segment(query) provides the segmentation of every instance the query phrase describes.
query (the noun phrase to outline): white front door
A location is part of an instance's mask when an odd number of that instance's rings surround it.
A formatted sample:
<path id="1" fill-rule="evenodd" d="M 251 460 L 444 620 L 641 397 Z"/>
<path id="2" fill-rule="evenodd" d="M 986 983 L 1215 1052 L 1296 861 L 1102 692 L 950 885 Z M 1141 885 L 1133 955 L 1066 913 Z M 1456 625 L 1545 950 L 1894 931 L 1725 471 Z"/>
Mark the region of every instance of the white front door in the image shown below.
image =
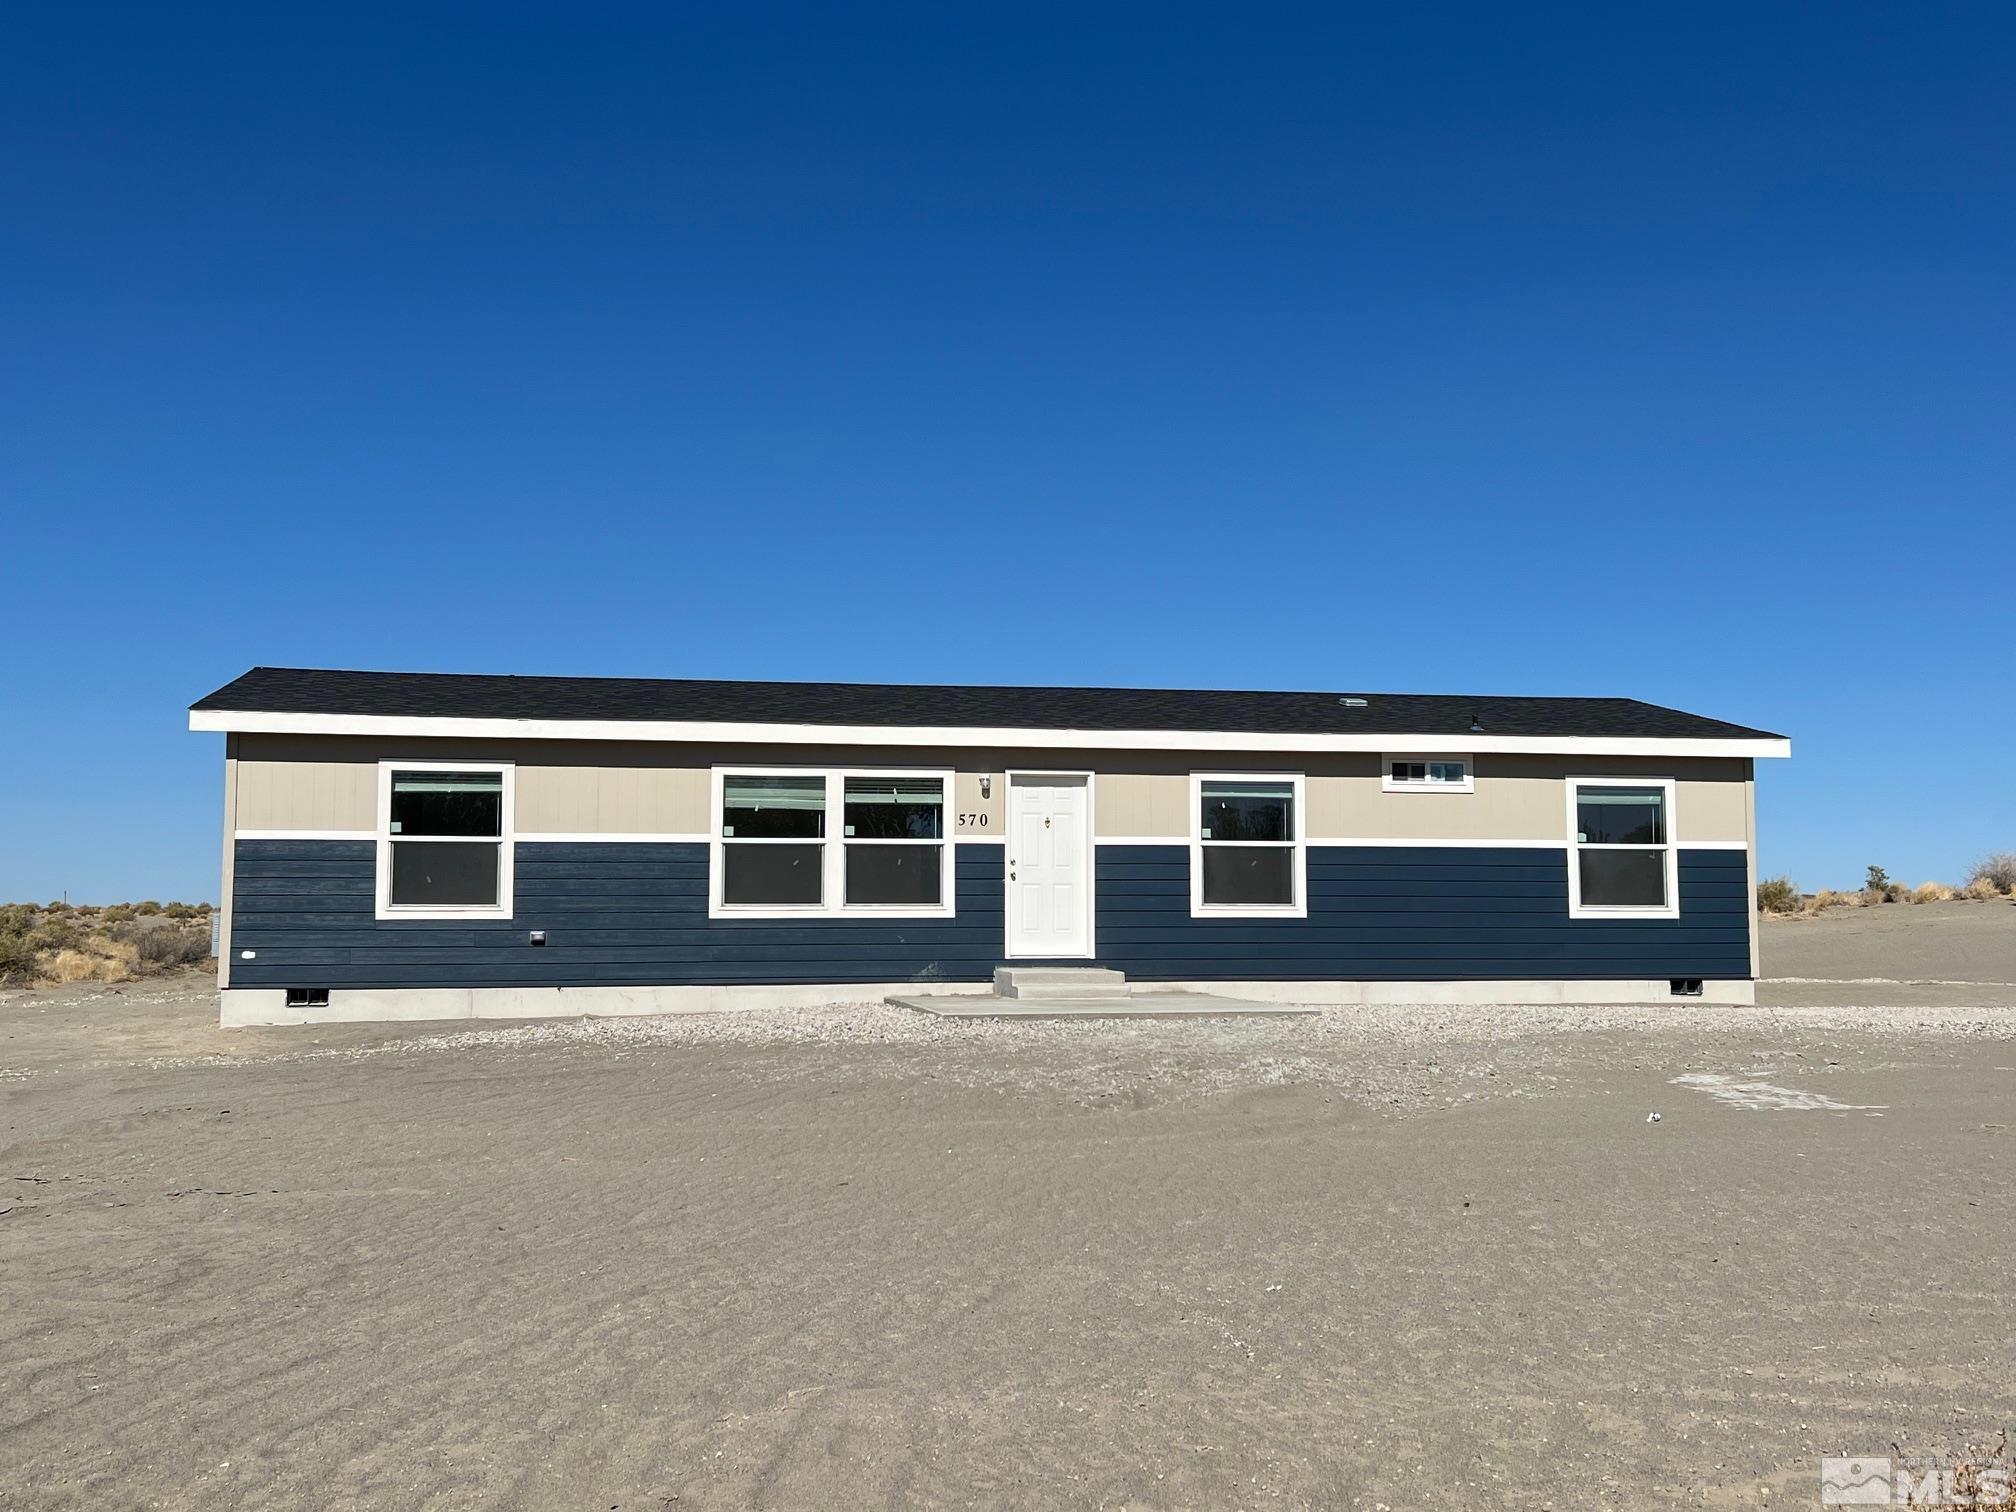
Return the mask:
<path id="1" fill-rule="evenodd" d="M 1006 953 L 1010 958 L 1089 957 L 1093 953 L 1089 777 L 1083 774 L 1013 774 L 1009 778 L 1006 870 Z"/>

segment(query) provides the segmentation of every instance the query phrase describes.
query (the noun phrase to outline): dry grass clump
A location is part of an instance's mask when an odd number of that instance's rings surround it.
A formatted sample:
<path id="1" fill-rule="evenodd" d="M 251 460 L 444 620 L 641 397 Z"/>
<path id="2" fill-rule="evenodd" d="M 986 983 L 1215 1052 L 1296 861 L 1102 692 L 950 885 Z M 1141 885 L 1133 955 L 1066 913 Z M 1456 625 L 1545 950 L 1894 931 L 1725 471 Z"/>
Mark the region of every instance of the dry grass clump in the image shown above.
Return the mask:
<path id="1" fill-rule="evenodd" d="M 1920 884 L 1910 895 L 1910 901 L 1914 904 L 1938 903 L 1952 901 L 1956 895 L 1956 889 L 1935 881 L 1928 881 Z"/>
<path id="2" fill-rule="evenodd" d="M 1967 877 L 1968 884 L 1985 881 L 1999 893 L 2016 895 L 2016 852 L 2003 851 L 1991 853 L 1975 863 Z"/>
<path id="3" fill-rule="evenodd" d="M 87 948 L 61 950 L 43 963 L 43 972 L 57 982 L 111 982 L 131 980 L 139 974 L 136 948 L 128 943 L 106 939 L 93 939 Z"/>
<path id="4" fill-rule="evenodd" d="M 1975 877 L 1956 896 L 1971 901 L 1992 902 L 2001 900 L 2004 895 L 2001 889 L 1988 877 Z"/>

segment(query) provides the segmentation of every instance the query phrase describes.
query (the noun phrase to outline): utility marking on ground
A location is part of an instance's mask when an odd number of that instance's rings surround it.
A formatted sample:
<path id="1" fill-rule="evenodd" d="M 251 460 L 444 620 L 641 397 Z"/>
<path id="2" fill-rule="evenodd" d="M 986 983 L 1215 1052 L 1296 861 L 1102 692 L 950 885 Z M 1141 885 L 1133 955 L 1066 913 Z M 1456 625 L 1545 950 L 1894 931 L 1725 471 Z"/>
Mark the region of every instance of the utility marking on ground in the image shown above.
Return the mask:
<path id="1" fill-rule="evenodd" d="M 1725 1075 L 1706 1073 L 1691 1073 L 1671 1079 L 1671 1084 L 1691 1087 L 1729 1105 L 1749 1111 L 1865 1111 L 1887 1109 L 1888 1105 L 1858 1105 L 1842 1103 L 1820 1094 L 1796 1090 L 1761 1081 L 1741 1080 Z"/>

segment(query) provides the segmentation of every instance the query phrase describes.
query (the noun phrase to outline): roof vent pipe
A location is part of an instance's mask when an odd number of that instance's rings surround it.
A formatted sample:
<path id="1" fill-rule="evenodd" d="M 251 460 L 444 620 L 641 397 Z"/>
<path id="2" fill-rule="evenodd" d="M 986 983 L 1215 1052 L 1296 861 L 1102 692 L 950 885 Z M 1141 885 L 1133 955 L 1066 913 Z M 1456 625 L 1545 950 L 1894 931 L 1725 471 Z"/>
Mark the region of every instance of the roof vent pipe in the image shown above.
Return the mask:
<path id="1" fill-rule="evenodd" d="M 1472 733 L 1482 733 L 1485 728 L 1478 713 L 1473 711 L 1470 729 Z"/>
<path id="2" fill-rule="evenodd" d="M 1353 696 L 1345 696 L 1339 698 L 1338 702 L 1344 707 L 1353 708 L 1362 708 L 1368 706 L 1368 702 L 1365 698 Z"/>

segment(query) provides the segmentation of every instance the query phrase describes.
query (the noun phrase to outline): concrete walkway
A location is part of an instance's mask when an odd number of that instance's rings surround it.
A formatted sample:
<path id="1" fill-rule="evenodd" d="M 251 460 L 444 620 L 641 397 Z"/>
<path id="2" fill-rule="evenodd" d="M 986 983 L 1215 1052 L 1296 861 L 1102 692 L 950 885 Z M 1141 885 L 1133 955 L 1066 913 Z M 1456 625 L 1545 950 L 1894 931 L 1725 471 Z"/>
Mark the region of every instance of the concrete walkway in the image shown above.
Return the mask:
<path id="1" fill-rule="evenodd" d="M 1286 1017 L 1314 1015 L 1321 1010 L 1311 1006 L 1234 999 L 1193 992 L 1138 990 L 1126 997 L 1074 998 L 1005 998 L 994 994 L 948 993 L 886 997 L 885 1003 L 945 1018 L 1045 1019 L 1060 1018 Z"/>

